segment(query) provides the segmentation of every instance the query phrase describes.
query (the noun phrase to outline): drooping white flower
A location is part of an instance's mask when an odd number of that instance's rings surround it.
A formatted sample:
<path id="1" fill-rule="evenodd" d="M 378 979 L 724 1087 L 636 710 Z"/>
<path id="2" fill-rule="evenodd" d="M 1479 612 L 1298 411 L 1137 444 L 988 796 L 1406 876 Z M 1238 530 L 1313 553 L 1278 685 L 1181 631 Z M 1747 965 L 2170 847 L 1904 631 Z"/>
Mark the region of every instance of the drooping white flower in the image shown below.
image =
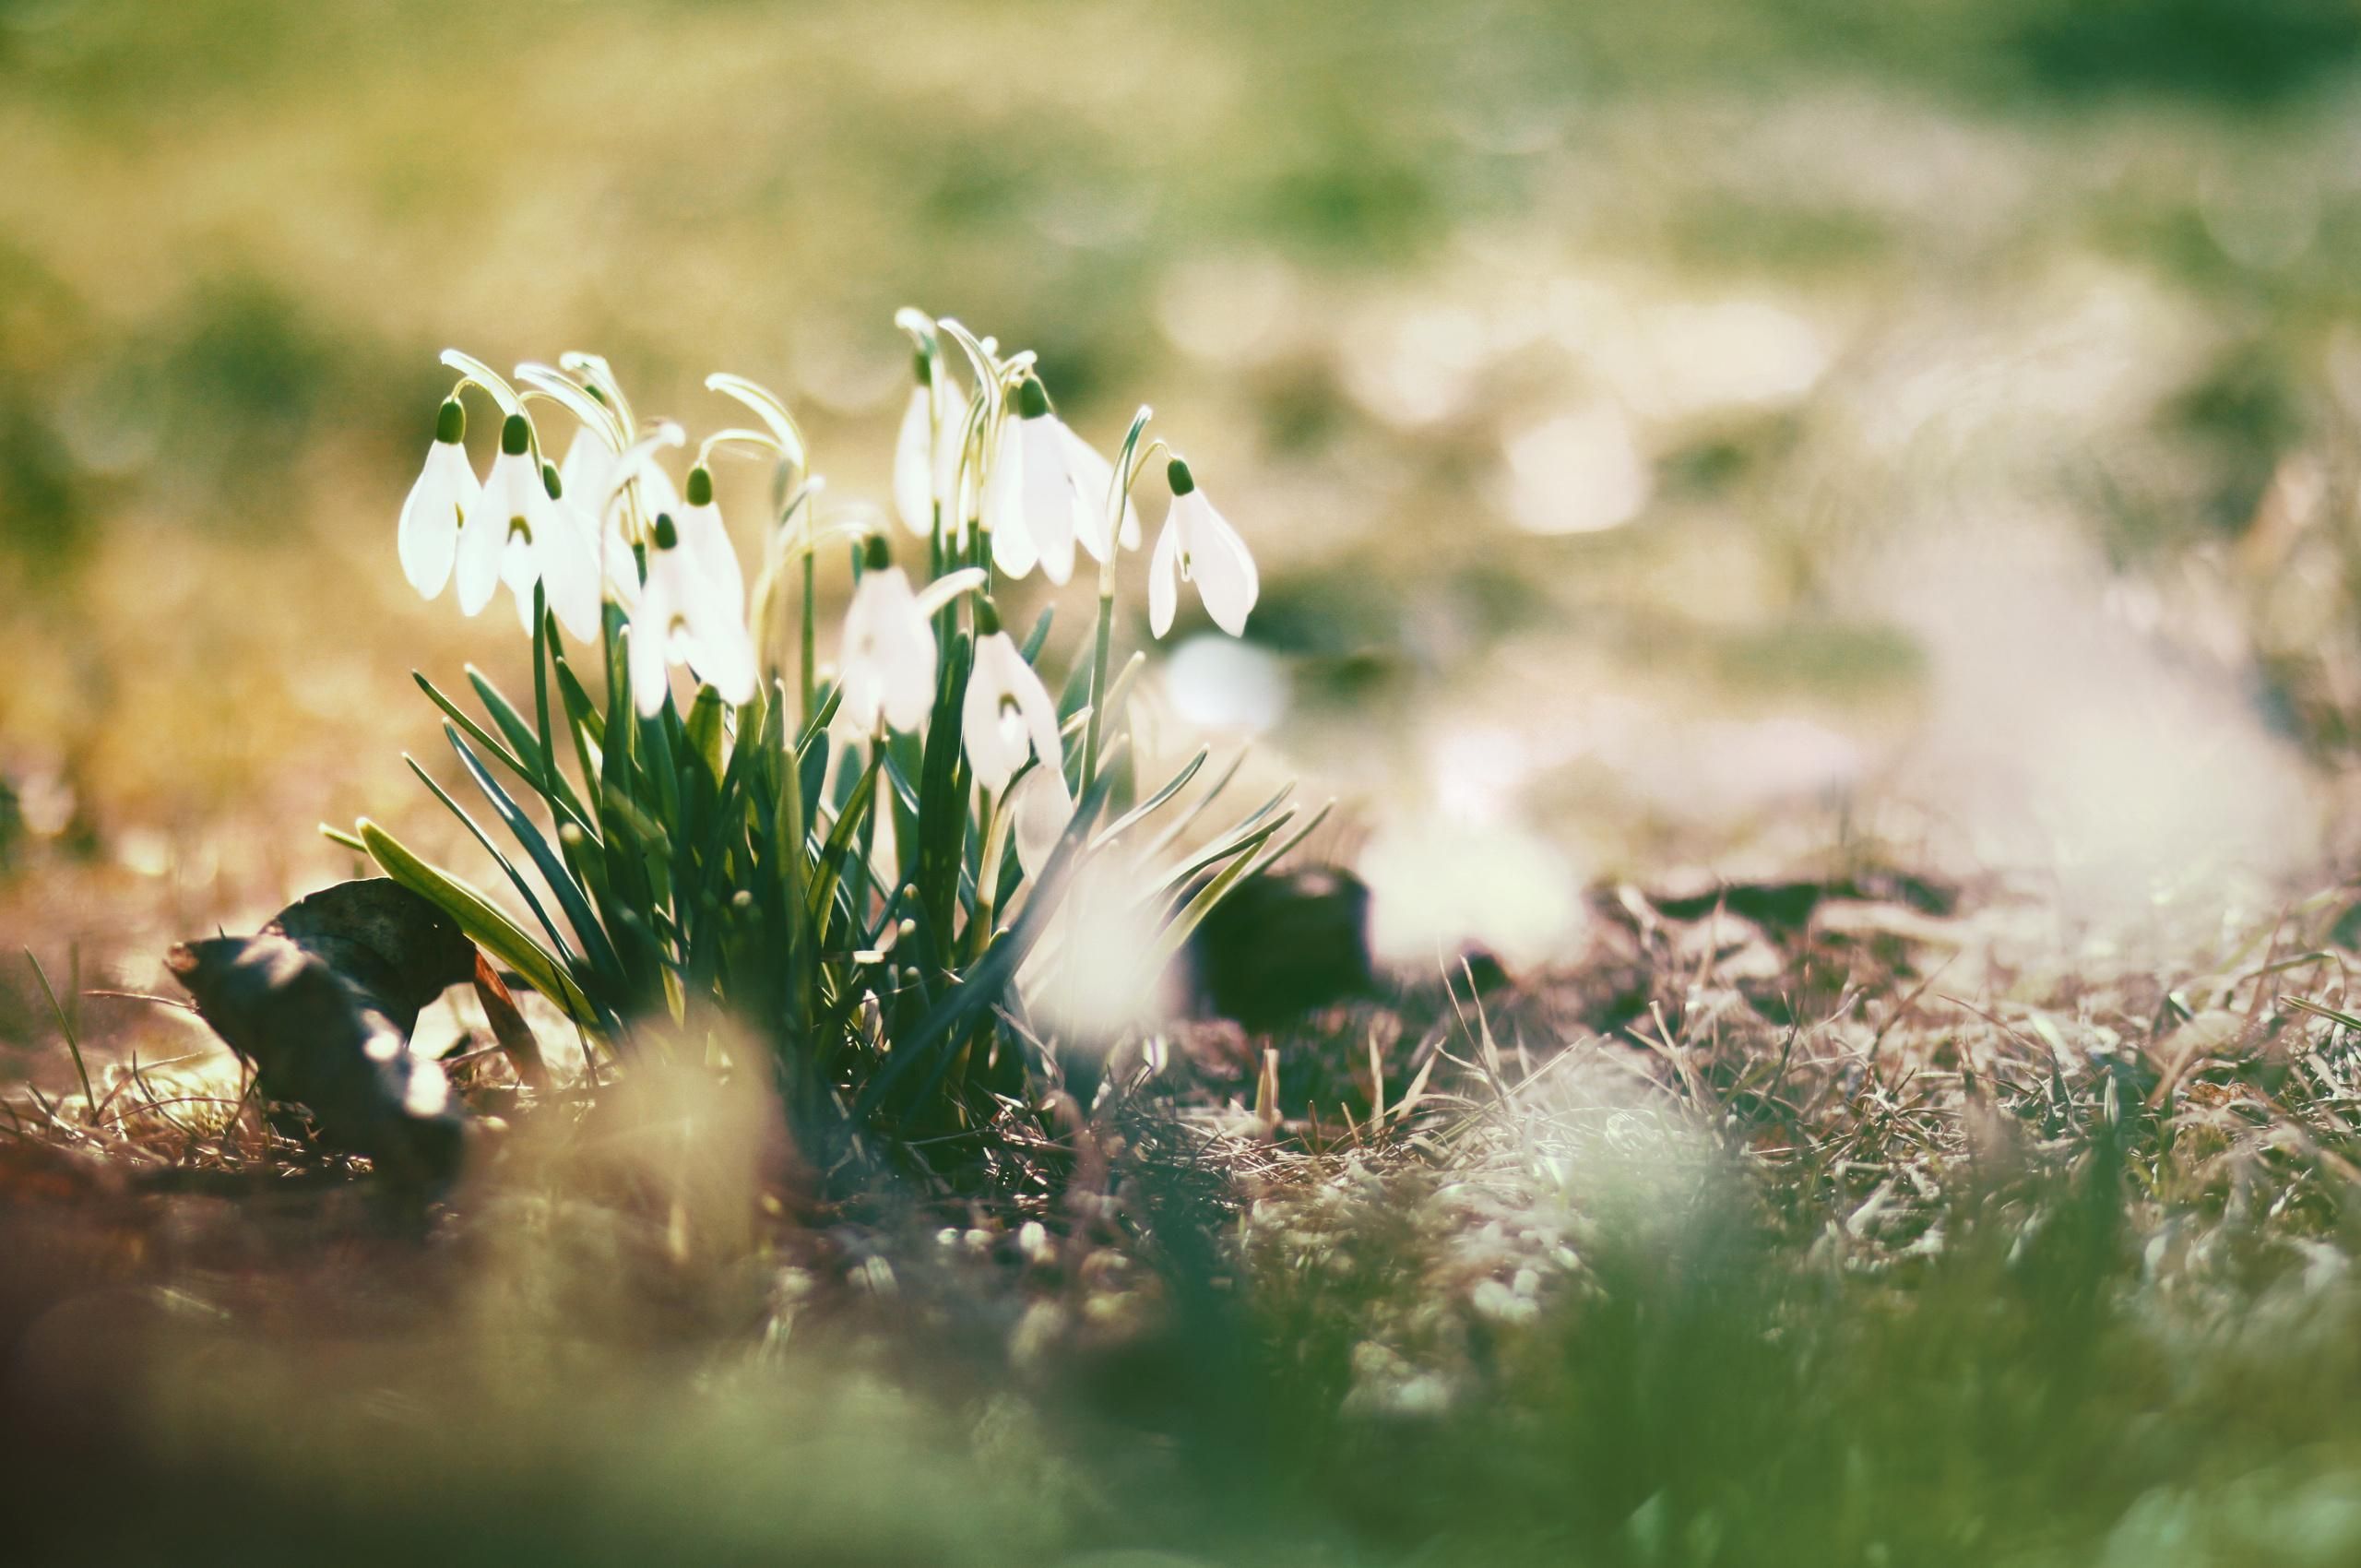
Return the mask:
<path id="1" fill-rule="evenodd" d="M 934 698 L 937 648 L 926 615 L 902 570 L 893 564 L 884 538 L 872 535 L 867 544 L 866 566 L 845 620 L 839 678 L 842 694 L 841 722 L 860 733 L 873 732 L 881 717 L 893 729 L 913 732 L 922 726 Z"/>
<path id="2" fill-rule="evenodd" d="M 912 389 L 897 435 L 893 479 L 896 510 L 907 529 L 921 538 L 932 536 L 938 509 L 949 531 L 958 533 L 965 520 L 956 517 L 957 483 L 965 396 L 949 372 L 920 355 L 918 365 L 919 384 Z"/>
<path id="3" fill-rule="evenodd" d="M 997 794 L 1005 790 L 1013 775 L 1030 759 L 1038 755 L 1046 767 L 1058 768 L 1062 757 L 1056 705 L 1037 672 L 989 611 L 979 610 L 979 622 L 988 622 L 992 628 L 979 637 L 963 705 L 963 735 L 977 784 Z"/>
<path id="4" fill-rule="evenodd" d="M 463 517 L 476 506 L 482 490 L 464 450 L 465 414 L 457 398 L 445 400 L 438 413 L 435 436 L 421 471 L 402 506 L 397 529 L 397 550 L 406 577 L 423 598 L 435 599 L 452 574 Z"/>
<path id="5" fill-rule="evenodd" d="M 994 564 L 1012 577 L 1027 576 L 1037 560 L 1050 581 L 1061 586 L 1072 578 L 1077 540 L 1103 561 L 1107 552 L 1104 508 L 1109 485 L 1089 483 L 1075 471 L 1078 450 L 1108 469 L 1053 413 L 1039 381 L 1028 375 L 1019 384 L 1000 429 L 987 479 L 982 510 L 984 524 L 993 531 Z"/>
<path id="6" fill-rule="evenodd" d="M 513 526 L 502 557 L 501 578 L 512 592 L 521 627 L 530 636 L 538 632 L 533 621 L 534 586 L 540 581 L 548 604 L 569 632 L 579 640 L 593 640 L 599 634 L 603 597 L 597 526 L 564 484 L 558 467 L 542 465 L 543 488 L 549 502 L 545 522 L 531 536 Z"/>
<path id="7" fill-rule="evenodd" d="M 599 635 L 601 598 L 596 554 L 577 526 L 563 513 L 548 488 L 557 476 L 533 459 L 530 426 L 522 415 L 511 414 L 504 422 L 501 450 L 485 481 L 480 504 L 462 528 L 456 564 L 459 601 L 464 613 L 479 613 L 504 580 L 526 603 L 521 614 L 528 620 L 533 583 L 542 584 L 549 605 L 569 634 L 587 641 Z"/>
<path id="8" fill-rule="evenodd" d="M 1175 457 L 1167 467 L 1173 499 L 1150 563 L 1149 595 L 1151 630 L 1159 639 L 1170 630 L 1177 609 L 1179 579 L 1193 581 L 1212 620 L 1232 636 L 1242 636 L 1247 618 L 1259 595 L 1259 576 L 1245 542 L 1197 489 L 1186 462 Z"/>
<path id="9" fill-rule="evenodd" d="M 638 567 L 625 526 L 627 508 L 618 493 L 618 457 L 587 428 L 577 428 L 559 469 L 564 497 L 576 510 L 578 522 L 586 523 L 611 596 L 628 610 L 635 605 L 640 586 Z M 661 478 L 661 471 L 649 463 L 647 467 Z"/>
<path id="10" fill-rule="evenodd" d="M 635 705 L 642 716 L 652 716 L 661 708 L 670 689 L 666 675 L 669 664 L 685 664 L 733 707 L 753 700 L 758 682 L 755 654 L 746 624 L 743 588 L 734 592 L 713 577 L 688 550 L 685 538 L 670 514 L 659 514 L 650 533 L 647 555 L 647 576 L 634 613 L 630 644 L 630 672 Z"/>
<path id="11" fill-rule="evenodd" d="M 713 582 L 742 604 L 746 591 L 743 571 L 715 500 L 710 471 L 701 465 L 691 470 L 686 487 L 686 506 L 675 514 L 682 548 Z"/>

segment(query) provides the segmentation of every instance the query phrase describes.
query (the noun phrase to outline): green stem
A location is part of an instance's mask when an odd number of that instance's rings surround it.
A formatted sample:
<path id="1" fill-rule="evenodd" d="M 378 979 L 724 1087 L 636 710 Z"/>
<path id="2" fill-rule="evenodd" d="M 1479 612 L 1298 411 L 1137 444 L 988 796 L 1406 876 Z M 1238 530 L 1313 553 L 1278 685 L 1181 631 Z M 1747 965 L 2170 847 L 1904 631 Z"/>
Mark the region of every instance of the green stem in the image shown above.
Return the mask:
<path id="1" fill-rule="evenodd" d="M 815 644 L 816 568 L 813 552 L 806 549 L 802 562 L 802 609 L 800 656 L 801 703 L 799 730 L 809 727 L 815 707 Z"/>
<path id="2" fill-rule="evenodd" d="M 1000 819 L 1000 802 L 991 790 L 978 788 L 979 815 L 981 832 L 974 910 L 963 938 L 962 968 L 979 958 L 991 934 L 1002 856 L 1000 842 L 1003 826 Z"/>
<path id="3" fill-rule="evenodd" d="M 1121 549 L 1110 548 L 1108 560 L 1101 564 L 1094 643 L 1093 663 L 1089 691 L 1090 709 L 1086 724 L 1081 789 L 1087 792 L 1097 777 L 1101 747 L 1102 724 L 1109 676 L 1114 591 L 1114 564 Z"/>

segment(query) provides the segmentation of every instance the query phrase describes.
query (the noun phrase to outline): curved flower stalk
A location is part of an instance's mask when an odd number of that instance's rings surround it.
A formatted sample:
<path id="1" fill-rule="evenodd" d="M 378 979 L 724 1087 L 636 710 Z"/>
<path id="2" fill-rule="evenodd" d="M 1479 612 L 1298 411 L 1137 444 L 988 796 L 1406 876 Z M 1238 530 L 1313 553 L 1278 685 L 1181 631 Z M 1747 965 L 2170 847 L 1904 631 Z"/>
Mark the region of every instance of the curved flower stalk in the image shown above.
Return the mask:
<path id="1" fill-rule="evenodd" d="M 477 505 L 482 492 L 463 446 L 466 424 L 463 406 L 455 398 L 446 399 L 438 412 L 435 435 L 420 474 L 404 503 L 397 528 L 397 550 L 407 580 L 423 598 L 436 598 L 452 574 L 463 518 Z"/>
<path id="2" fill-rule="evenodd" d="M 1186 461 L 1175 456 L 1168 464 L 1168 478 L 1173 499 L 1150 563 L 1149 593 L 1151 630 L 1158 639 L 1169 633 L 1177 610 L 1179 580 L 1193 582 L 1210 617 L 1228 636 L 1242 636 L 1249 613 L 1259 596 L 1259 576 L 1252 557 L 1242 539 L 1197 488 Z"/>

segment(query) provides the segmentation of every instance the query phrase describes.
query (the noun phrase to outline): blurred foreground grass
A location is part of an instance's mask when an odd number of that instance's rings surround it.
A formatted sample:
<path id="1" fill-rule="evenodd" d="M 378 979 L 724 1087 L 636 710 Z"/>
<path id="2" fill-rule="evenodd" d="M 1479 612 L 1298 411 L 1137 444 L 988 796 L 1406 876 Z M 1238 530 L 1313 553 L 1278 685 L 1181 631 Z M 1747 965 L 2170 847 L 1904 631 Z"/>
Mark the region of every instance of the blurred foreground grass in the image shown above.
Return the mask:
<path id="1" fill-rule="evenodd" d="M 1175 723 L 1241 731 L 1285 677 L 1273 766 L 1345 783 L 1376 869 L 1520 960 L 1518 1031 L 1430 1081 L 1485 1111 L 1430 1104 L 1374 1154 L 1215 1141 L 1239 1050 L 1198 1051 L 1188 1134 L 1144 1123 L 1029 1242 L 1018 1217 L 895 1206 L 825 1231 L 746 1217 L 766 1188 L 719 1109 L 694 1111 L 718 1177 L 635 1127 L 499 1167 L 422 1252 L 338 1189 L 146 1197 L 74 1162 L 12 1165 L 5 1264 L 18 1474 L 40 1489 L 5 1526 L 35 1554 L 196 1562 L 336 1540 L 349 1556 L 523 1560 L 1030 1561 L 1152 1542 L 1236 1560 L 2328 1564 L 2361 1553 L 2350 1035 L 2279 996 L 2344 1004 L 2336 899 L 2270 935 L 2280 899 L 2339 877 L 2360 690 L 2361 180 L 2351 154 L 2361 13 L 2331 0 L 1367 6 L 148 5 L 9 0 L 0 25 L 0 947 L 80 952 L 86 986 L 151 990 L 169 939 L 256 920 L 349 867 L 309 826 L 369 813 L 459 864 L 465 849 L 399 766 L 433 731 L 405 670 L 515 669 L 514 637 L 414 600 L 392 567 L 392 524 L 453 342 L 498 362 L 601 349 L 653 408 L 696 418 L 707 368 L 755 374 L 795 398 L 838 494 L 880 496 L 903 362 L 888 314 L 913 300 L 1027 344 L 1095 438 L 1151 398 L 1269 562 L 1254 677 L 1159 683 Z M 2033 934 L 1887 923 L 1803 940 L 1712 918 L 1631 934 L 1580 883 L 1881 856 L 1962 871 Z M 1398 1106 L 1419 1034 L 1382 1009 L 1284 1042 L 1286 1106 L 1371 1108 L 1370 1029 Z M 0 992 L 9 1075 L 70 1083 L 37 992 L 11 967 Z M 84 998 L 84 1034 L 154 1061 L 194 1041 L 131 1003 Z M 1582 1084 L 1536 1106 L 1498 1089 L 1536 1068 Z M 1484 868 L 1472 908 L 1439 893 L 1438 863 Z"/>

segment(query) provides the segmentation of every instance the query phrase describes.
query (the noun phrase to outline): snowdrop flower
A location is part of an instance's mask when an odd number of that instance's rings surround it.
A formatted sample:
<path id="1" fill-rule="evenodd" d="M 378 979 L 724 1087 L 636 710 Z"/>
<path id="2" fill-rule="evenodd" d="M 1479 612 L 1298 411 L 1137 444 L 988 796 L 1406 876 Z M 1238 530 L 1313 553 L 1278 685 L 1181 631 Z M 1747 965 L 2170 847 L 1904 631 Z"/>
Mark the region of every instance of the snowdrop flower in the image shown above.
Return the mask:
<path id="1" fill-rule="evenodd" d="M 741 564 L 715 501 L 710 470 L 701 465 L 691 469 L 686 488 L 686 506 L 675 514 L 682 547 L 714 583 L 742 605 L 745 596 L 745 581 Z"/>
<path id="2" fill-rule="evenodd" d="M 926 615 L 901 568 L 891 564 L 889 549 L 883 536 L 872 535 L 866 543 L 865 568 L 846 617 L 839 673 L 844 724 L 861 733 L 874 733 L 881 717 L 893 729 L 913 732 L 921 727 L 933 703 L 937 649 Z"/>
<path id="3" fill-rule="evenodd" d="M 1038 765 L 1024 774 L 1010 800 L 1020 862 L 1028 875 L 1038 876 L 1072 817 L 1074 805 L 1065 785 L 1057 707 L 1041 680 L 1001 625 L 990 603 L 978 606 L 979 638 L 963 707 L 963 732 L 972 771 L 979 785 L 998 794 L 1008 790 L 1011 778 L 1029 761 Z"/>
<path id="4" fill-rule="evenodd" d="M 918 385 L 912 389 L 897 436 L 893 478 L 896 510 L 906 527 L 920 539 L 932 536 L 938 513 L 955 534 L 965 522 L 955 517 L 965 395 L 950 374 L 920 353 L 917 362 Z"/>
<path id="5" fill-rule="evenodd" d="M 577 512 L 577 522 L 586 525 L 611 596 L 628 610 L 635 605 L 640 584 L 637 562 L 624 526 L 626 509 L 617 493 L 618 457 L 587 428 L 578 428 L 558 469 L 564 493 Z M 669 485 L 660 469 L 643 460 L 645 468 Z"/>
<path id="6" fill-rule="evenodd" d="M 402 507 L 397 530 L 397 549 L 406 577 L 422 597 L 432 600 L 439 594 L 453 571 L 462 517 L 476 508 L 481 490 L 464 449 L 465 416 L 461 404 L 455 398 L 443 402 L 428 457 Z"/>
<path id="7" fill-rule="evenodd" d="M 1113 486 L 1112 468 L 1055 416 L 1038 379 L 1027 376 L 1019 384 L 997 437 L 983 501 L 983 521 L 993 532 L 994 564 L 1013 577 L 1027 576 L 1037 560 L 1050 581 L 1061 586 L 1072 578 L 1076 541 L 1103 562 L 1111 551 L 1104 507 Z M 1127 521 L 1128 536 L 1136 542 L 1136 522 Z"/>
<path id="8" fill-rule="evenodd" d="M 966 745 L 976 782 L 997 794 L 1005 790 L 1013 775 L 1029 760 L 1038 755 L 1047 767 L 1058 768 L 1062 757 L 1056 706 L 1042 682 L 988 605 L 978 605 L 979 637 L 964 701 L 963 726 Z"/>
<path id="9" fill-rule="evenodd" d="M 657 714 L 669 695 L 668 665 L 684 663 L 733 707 L 752 700 L 758 685 L 755 655 L 746 624 L 743 591 L 716 580 L 689 548 L 686 536 L 669 513 L 657 516 L 647 552 L 647 575 L 634 619 L 630 647 L 630 671 L 635 704 L 643 717 Z"/>
<path id="10" fill-rule="evenodd" d="M 550 606 L 568 633 L 587 641 L 599 635 L 601 596 L 595 551 L 553 501 L 543 468 L 530 456 L 531 430 L 523 415 L 511 414 L 504 422 L 501 450 L 484 484 L 481 499 L 460 530 L 456 564 L 459 605 L 469 616 L 481 612 L 503 580 L 528 601 L 535 580 L 542 584 Z M 511 558 L 512 540 L 524 553 Z"/>
<path id="11" fill-rule="evenodd" d="M 1168 476 L 1173 499 L 1151 560 L 1149 581 L 1150 619 L 1153 635 L 1161 639 L 1169 630 L 1176 615 L 1179 579 L 1193 581 L 1212 620 L 1232 636 L 1242 636 L 1247 617 L 1259 594 L 1259 576 L 1245 542 L 1196 487 L 1186 462 L 1176 457 L 1168 464 Z"/>

